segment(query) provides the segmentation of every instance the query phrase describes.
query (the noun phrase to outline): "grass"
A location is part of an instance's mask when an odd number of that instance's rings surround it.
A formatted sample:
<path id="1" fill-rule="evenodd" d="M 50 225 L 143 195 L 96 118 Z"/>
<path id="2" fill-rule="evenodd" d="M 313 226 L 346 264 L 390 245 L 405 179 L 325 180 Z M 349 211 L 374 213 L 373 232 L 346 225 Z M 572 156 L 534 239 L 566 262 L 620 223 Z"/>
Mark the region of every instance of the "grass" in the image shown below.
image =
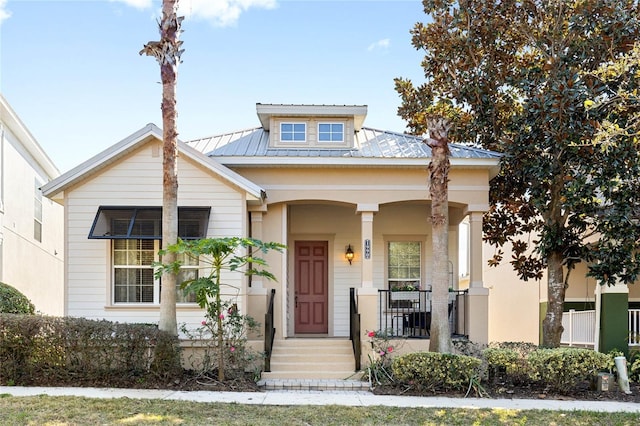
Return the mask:
<path id="1" fill-rule="evenodd" d="M 50 426 L 77 425 L 305 425 L 512 425 L 640 425 L 640 415 L 629 413 L 603 413 L 579 411 L 562 412 L 541 410 L 460 409 L 375 407 L 315 406 L 275 406 L 154 400 L 120 399 L 98 399 L 75 397 L 53 397 L 49 396 L 17 397 L 0 394 L 0 425 L 46 425 Z"/>

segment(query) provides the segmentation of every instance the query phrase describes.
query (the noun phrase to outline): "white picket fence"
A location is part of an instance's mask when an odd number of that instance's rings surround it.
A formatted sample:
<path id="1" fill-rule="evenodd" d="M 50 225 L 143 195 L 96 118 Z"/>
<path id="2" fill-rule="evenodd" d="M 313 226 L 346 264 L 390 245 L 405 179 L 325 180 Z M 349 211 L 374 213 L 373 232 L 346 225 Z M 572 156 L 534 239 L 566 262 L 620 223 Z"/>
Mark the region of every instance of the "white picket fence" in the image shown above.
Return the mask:
<path id="1" fill-rule="evenodd" d="M 564 330 L 561 339 L 561 344 L 572 346 L 593 346 L 594 344 L 596 326 L 595 315 L 595 310 L 579 311 L 571 310 L 568 312 L 563 313 L 562 323 Z M 630 309 L 628 314 L 629 334 L 629 346 L 640 346 L 640 309 Z"/>

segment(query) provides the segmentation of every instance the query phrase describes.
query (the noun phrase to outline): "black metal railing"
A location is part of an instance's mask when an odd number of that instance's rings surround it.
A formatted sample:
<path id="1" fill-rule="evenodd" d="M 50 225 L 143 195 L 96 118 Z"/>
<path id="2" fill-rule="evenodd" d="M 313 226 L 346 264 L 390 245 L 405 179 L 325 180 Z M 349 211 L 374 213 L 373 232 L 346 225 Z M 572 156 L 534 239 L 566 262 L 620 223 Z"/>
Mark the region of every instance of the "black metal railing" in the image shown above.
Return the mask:
<path id="1" fill-rule="evenodd" d="M 360 315 L 358 312 L 357 303 L 355 295 L 355 288 L 350 288 L 350 339 L 352 343 L 355 361 L 355 371 L 359 371 L 361 368 L 361 356 Z"/>
<path id="2" fill-rule="evenodd" d="M 378 319 L 380 330 L 386 331 L 391 336 L 417 338 L 429 338 L 431 325 L 431 305 L 432 295 L 430 290 L 419 290 L 405 292 L 401 291 L 379 290 Z M 452 336 L 467 336 L 465 325 L 465 306 L 467 290 L 449 291 L 449 324 Z"/>
<path id="3" fill-rule="evenodd" d="M 267 311 L 265 315 L 265 341 L 264 345 L 265 359 L 264 369 L 266 373 L 271 371 L 270 366 L 271 357 L 276 330 L 274 326 L 274 300 L 276 291 L 275 289 L 271 289 L 270 297 L 269 298 Z"/>

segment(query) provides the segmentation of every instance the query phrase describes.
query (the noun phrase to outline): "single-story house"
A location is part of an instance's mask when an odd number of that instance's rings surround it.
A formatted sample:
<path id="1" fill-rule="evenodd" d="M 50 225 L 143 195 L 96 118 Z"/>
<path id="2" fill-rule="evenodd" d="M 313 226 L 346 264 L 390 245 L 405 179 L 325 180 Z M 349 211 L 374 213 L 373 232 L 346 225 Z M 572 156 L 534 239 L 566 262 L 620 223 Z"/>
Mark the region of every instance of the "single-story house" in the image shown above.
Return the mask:
<path id="1" fill-rule="evenodd" d="M 226 276 L 226 283 L 235 287 L 239 309 L 261 321 L 273 294 L 273 322 L 276 331 L 271 362 L 271 376 L 341 377 L 354 370 L 350 307 L 357 306 L 362 337 L 367 330 L 389 329 L 394 334 L 427 336 L 430 323 L 431 247 L 430 205 L 428 165 L 431 151 L 420 137 L 365 127 L 367 105 L 316 105 L 256 104 L 259 127 L 179 143 L 178 178 L 179 229 L 183 237 L 215 237 L 242 236 L 286 244 L 285 253 L 271 252 L 266 259 L 277 283 L 239 274 Z M 149 323 L 159 320 L 159 281 L 154 278 L 151 264 L 157 257 L 160 235 L 159 209 L 162 203 L 162 131 L 152 123 L 44 186 L 44 194 L 65 206 L 65 315 L 90 318 Z M 449 193 L 451 301 L 450 312 L 452 330 L 477 342 L 488 342 L 488 289 L 484 287 L 482 251 L 482 215 L 488 208 L 489 181 L 499 170 L 499 154 L 452 143 Z M 458 224 L 468 221 L 468 279 L 463 289 L 458 280 L 460 266 Z M 203 320 L 203 311 L 190 300 L 181 299 L 177 306 L 178 322 L 196 327 Z M 418 294 L 392 298 L 393 290 L 411 284 L 418 288 Z M 344 352 L 344 358 L 331 365 L 330 358 Z M 412 344 L 425 347 L 427 339 L 414 339 Z M 302 355 L 294 360 L 286 356 L 298 351 Z"/>

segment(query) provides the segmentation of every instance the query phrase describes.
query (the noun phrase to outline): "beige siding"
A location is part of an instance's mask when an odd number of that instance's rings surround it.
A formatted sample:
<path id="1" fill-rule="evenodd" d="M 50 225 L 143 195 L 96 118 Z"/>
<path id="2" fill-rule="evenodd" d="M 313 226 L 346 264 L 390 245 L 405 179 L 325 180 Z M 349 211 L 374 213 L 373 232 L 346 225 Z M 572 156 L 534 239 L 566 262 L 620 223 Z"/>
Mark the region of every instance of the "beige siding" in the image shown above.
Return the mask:
<path id="1" fill-rule="evenodd" d="M 146 306 L 137 307 L 114 305 L 110 302 L 111 274 L 111 240 L 87 239 L 98 207 L 102 205 L 125 206 L 162 206 L 162 170 L 161 157 L 153 155 L 151 144 L 147 144 L 126 158 L 66 192 L 69 215 L 68 220 L 68 270 L 67 274 L 68 292 L 67 315 L 118 321 L 155 323 L 158 319 L 159 308 Z M 213 237 L 243 235 L 246 224 L 245 201 L 242 193 L 212 173 L 190 162 L 181 159 L 178 166 L 179 174 L 178 206 L 212 206 L 207 235 Z M 178 323 L 199 324 L 203 317 L 202 310 L 178 306 Z M 245 290 L 243 277 L 239 274 L 227 276 L 227 282 L 242 290 L 239 302 L 242 308 Z"/>

